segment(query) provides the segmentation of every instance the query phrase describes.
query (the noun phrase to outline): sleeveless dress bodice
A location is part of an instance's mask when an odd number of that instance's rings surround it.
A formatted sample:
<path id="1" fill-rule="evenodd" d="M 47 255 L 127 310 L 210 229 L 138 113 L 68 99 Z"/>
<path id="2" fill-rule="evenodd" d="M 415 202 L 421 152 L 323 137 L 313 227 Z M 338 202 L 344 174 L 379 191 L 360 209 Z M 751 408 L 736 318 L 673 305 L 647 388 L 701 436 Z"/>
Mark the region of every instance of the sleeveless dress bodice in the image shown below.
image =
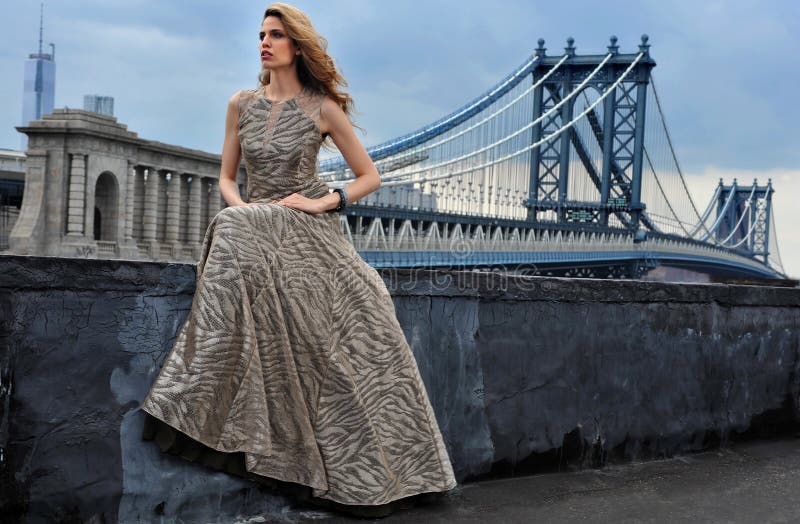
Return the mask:
<path id="1" fill-rule="evenodd" d="M 319 125 L 320 109 L 325 96 L 306 87 L 294 98 L 283 101 L 272 101 L 265 96 L 263 88 L 244 90 L 239 95 L 239 137 L 243 161 L 247 172 L 246 199 L 251 202 L 267 201 L 298 192 L 310 198 L 317 198 L 329 193 L 329 187 L 317 174 L 318 153 L 323 140 Z"/>

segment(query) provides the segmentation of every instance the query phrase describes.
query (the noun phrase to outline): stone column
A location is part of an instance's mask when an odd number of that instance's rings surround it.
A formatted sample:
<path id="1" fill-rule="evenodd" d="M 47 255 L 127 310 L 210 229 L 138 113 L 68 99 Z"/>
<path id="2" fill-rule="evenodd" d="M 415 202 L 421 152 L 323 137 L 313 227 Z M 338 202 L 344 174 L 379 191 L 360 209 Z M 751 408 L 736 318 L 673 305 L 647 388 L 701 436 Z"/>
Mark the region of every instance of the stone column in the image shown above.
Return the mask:
<path id="1" fill-rule="evenodd" d="M 137 199 L 136 195 L 138 183 L 137 179 L 139 175 L 135 161 L 128 159 L 127 166 L 127 177 L 125 181 L 124 203 L 123 228 L 123 240 L 117 243 L 117 253 L 120 258 L 131 259 L 136 259 L 140 258 L 136 235 L 137 232 L 134 227 L 141 218 L 137 214 L 137 210 L 136 203 Z M 139 206 L 138 213 L 142 213 Z"/>
<path id="2" fill-rule="evenodd" d="M 165 238 L 166 243 L 172 245 L 178 243 L 179 239 L 181 188 L 180 179 L 181 175 L 177 173 L 167 173 L 168 186 L 167 191 L 166 233 Z"/>
<path id="3" fill-rule="evenodd" d="M 82 153 L 76 153 L 71 155 L 70 169 L 68 211 L 67 236 L 84 236 L 85 199 L 86 193 L 86 166 L 85 155 Z"/>
<path id="4" fill-rule="evenodd" d="M 145 168 L 145 195 L 143 221 L 142 238 L 146 241 L 152 241 L 156 239 L 157 210 L 158 198 L 158 194 L 160 190 L 160 177 L 157 169 L 153 168 Z"/>
<path id="5" fill-rule="evenodd" d="M 212 179 L 210 183 L 210 187 L 208 203 L 208 210 L 209 222 L 222 208 L 222 204 L 221 195 L 219 187 L 219 183 L 217 179 Z"/>
<path id="6" fill-rule="evenodd" d="M 203 179 L 197 175 L 193 175 L 191 179 L 190 188 L 188 218 L 188 230 L 187 235 L 188 243 L 193 247 L 200 242 L 201 191 L 203 187 Z"/>
<path id="7" fill-rule="evenodd" d="M 64 163 L 68 160 L 67 152 L 29 148 L 26 152 L 24 197 L 18 217 L 14 223 L 8 237 L 9 254 L 40 256 L 45 253 L 48 245 L 61 248 L 53 253 L 62 256 L 75 256 L 75 251 L 70 252 L 66 244 L 67 236 L 63 239 L 60 246 L 53 246 L 42 232 L 45 230 L 48 206 L 48 185 L 55 182 L 59 190 L 68 193 L 68 173 L 62 173 L 59 168 L 57 177 L 48 176 L 48 166 L 51 170 L 56 166 Z M 68 208 L 63 213 L 59 226 L 59 236 L 67 228 Z"/>
<path id="8" fill-rule="evenodd" d="M 128 164 L 126 197 L 125 220 L 124 238 L 125 243 L 129 244 L 133 242 L 134 201 L 135 197 L 136 166 L 130 160 Z"/>
<path id="9" fill-rule="evenodd" d="M 134 192 L 130 197 L 134 202 L 133 223 L 134 235 L 136 239 L 141 240 L 142 238 L 142 224 L 144 213 L 145 202 L 144 187 L 144 178 L 143 173 L 144 169 L 140 168 L 134 168 L 135 181 Z"/>
<path id="10" fill-rule="evenodd" d="M 151 258 L 158 257 L 158 242 L 156 236 L 158 201 L 158 197 L 161 190 L 161 177 L 158 169 L 152 168 L 145 168 L 145 174 L 146 178 L 145 183 L 145 190 L 144 209 L 142 221 L 142 242 L 147 250 L 145 254 Z"/>

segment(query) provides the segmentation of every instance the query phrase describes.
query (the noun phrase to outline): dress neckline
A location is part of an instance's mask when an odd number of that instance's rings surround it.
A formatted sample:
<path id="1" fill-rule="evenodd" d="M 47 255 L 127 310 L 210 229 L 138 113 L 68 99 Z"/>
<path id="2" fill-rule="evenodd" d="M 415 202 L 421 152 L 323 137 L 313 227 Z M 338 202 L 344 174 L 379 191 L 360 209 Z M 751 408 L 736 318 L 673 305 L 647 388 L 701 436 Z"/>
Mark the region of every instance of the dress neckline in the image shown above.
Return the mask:
<path id="1" fill-rule="evenodd" d="M 281 104 L 293 101 L 299 98 L 307 90 L 306 86 L 303 86 L 299 92 L 294 96 L 288 99 L 275 101 L 271 99 L 266 96 L 266 85 L 264 85 L 258 90 L 262 98 L 271 104 Z"/>

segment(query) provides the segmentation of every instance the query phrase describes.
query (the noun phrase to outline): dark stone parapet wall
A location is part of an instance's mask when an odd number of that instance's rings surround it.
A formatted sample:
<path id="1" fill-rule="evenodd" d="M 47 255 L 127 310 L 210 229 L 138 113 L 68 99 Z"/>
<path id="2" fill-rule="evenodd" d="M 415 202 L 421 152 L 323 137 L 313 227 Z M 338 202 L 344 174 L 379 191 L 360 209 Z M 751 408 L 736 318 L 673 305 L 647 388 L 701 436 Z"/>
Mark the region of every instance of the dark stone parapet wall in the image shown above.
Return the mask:
<path id="1" fill-rule="evenodd" d="M 397 315 L 416 356 L 459 480 L 579 467 L 599 467 L 606 463 L 657 457 L 706 448 L 743 434 L 767 435 L 796 428 L 800 417 L 800 288 L 504 276 L 500 274 L 417 270 L 380 270 L 395 301 Z M 94 517 L 106 522 L 215 521 L 222 516 L 279 515 L 288 501 L 245 482 L 159 452 L 154 443 L 140 441 L 142 414 L 138 409 L 191 307 L 196 275 L 195 265 L 0 255 L 0 505 L 5 515 L 28 522 L 79 522 Z"/>

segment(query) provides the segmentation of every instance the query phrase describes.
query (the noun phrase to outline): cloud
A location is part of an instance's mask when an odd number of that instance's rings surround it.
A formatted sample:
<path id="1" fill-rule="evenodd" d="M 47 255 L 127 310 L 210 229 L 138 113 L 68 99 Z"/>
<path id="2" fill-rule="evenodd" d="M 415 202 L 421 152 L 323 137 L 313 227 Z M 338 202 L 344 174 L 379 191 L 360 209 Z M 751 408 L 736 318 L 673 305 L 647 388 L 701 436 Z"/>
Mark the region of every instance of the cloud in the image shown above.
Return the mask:
<path id="1" fill-rule="evenodd" d="M 790 196 L 796 190 L 800 163 L 800 106 L 793 103 L 800 76 L 800 3 L 794 0 L 713 2 L 643 0 L 635 5 L 623 0 L 532 3 L 527 0 L 509 0 L 491 8 L 479 1 L 407 0 L 402 2 L 298 0 L 292 3 L 308 13 L 317 29 L 329 40 L 329 51 L 349 82 L 348 89 L 355 99 L 358 123 L 368 129 L 362 140 L 369 146 L 410 132 L 440 118 L 480 95 L 530 56 L 539 37 L 545 38 L 549 55 L 561 54 L 567 37 L 574 36 L 578 54 L 604 53 L 610 35 L 617 34 L 621 52 L 636 52 L 640 34 L 650 34 L 651 53 L 657 63 L 654 73 L 681 164 L 696 184 L 706 184 L 697 201 L 705 203 L 719 175 L 766 178 L 771 172 L 776 186 L 776 223 L 787 270 L 800 274 Z M 266 4 L 237 0 L 223 3 L 143 0 L 48 0 L 45 7 L 45 44 L 55 41 L 57 62 L 56 107 L 81 107 L 84 93 L 113 95 L 118 119 L 142 137 L 213 152 L 221 149 L 226 102 L 235 90 L 254 86 L 259 68 L 256 34 Z M 0 147 L 17 148 L 20 140 L 13 126 L 20 125 L 23 65 L 27 54 L 36 50 L 39 9 L 37 1 L 5 0 L 0 25 L 0 79 Z"/>
<path id="2" fill-rule="evenodd" d="M 650 33 L 656 75 L 683 166 L 698 170 L 712 160 L 716 165 L 735 168 L 800 166 L 800 151 L 796 147 L 800 107 L 789 102 L 800 75 L 800 35 L 791 28 L 800 26 L 800 4 L 791 0 L 765 3 L 747 0 L 735 2 L 643 1 L 634 10 L 624 1 L 535 4 L 521 0 L 508 0 L 498 10 L 473 0 L 381 2 L 366 0 L 298 0 L 295 4 L 308 13 L 317 29 L 329 40 L 329 52 L 346 77 L 368 133 L 364 138 L 367 146 L 414 130 L 452 111 L 483 92 L 531 55 L 540 36 L 546 38 L 549 55 L 561 54 L 567 36 L 575 37 L 579 54 L 603 53 L 610 34 L 617 34 L 622 52 L 636 51 L 640 33 Z M 49 1 L 45 7 L 46 41 L 56 41 L 58 62 L 56 106 L 79 106 L 85 93 L 114 95 L 120 119 L 143 137 L 218 152 L 225 103 L 234 90 L 253 86 L 260 66 L 255 55 L 255 33 L 265 6 L 242 0 L 223 3 L 141 0 L 133 2 L 89 0 Z M 3 8 L 9 14 L 0 24 L 6 43 L 0 51 L 0 71 L 6 80 L 0 88 L 0 146 L 14 147 L 18 142 L 14 129 L 21 115 L 22 61 L 35 48 L 39 6 L 26 0 L 8 0 Z"/>

